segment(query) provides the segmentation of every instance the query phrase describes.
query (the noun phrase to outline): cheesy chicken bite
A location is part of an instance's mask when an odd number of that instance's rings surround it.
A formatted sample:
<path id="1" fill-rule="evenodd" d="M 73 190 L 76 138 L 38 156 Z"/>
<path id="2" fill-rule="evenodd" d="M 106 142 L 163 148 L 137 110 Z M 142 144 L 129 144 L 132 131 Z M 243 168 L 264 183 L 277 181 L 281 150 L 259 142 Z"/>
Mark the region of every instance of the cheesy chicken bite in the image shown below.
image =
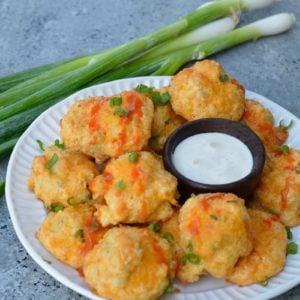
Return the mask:
<path id="1" fill-rule="evenodd" d="M 281 271 L 283 268 L 286 260 L 287 238 L 285 227 L 272 215 L 261 211 L 249 209 L 248 212 L 250 216 L 250 222 L 254 240 L 253 244 L 254 246 L 252 251 L 248 256 L 240 258 L 231 273 L 227 276 L 227 280 L 232 282 L 241 286 L 264 282 Z"/>
<path id="2" fill-rule="evenodd" d="M 96 177 L 91 181 L 90 186 L 94 199 L 101 201 L 103 202 L 95 206 L 98 208 L 96 214 L 103 227 L 110 224 L 127 223 L 141 223 L 154 222 L 168 219 L 172 215 L 173 211 L 172 205 L 176 205 L 177 187 L 177 179 L 164 169 L 161 160 L 149 152 L 133 152 L 121 156 L 108 162 L 103 174 Z"/>
<path id="3" fill-rule="evenodd" d="M 173 216 L 168 220 L 162 223 L 162 225 L 160 231 L 160 236 L 168 241 L 172 247 L 173 248 L 176 262 L 176 274 L 180 268 L 181 261 L 182 257 L 184 254 L 183 250 L 180 246 L 180 241 L 179 220 L 178 221 L 179 214 L 179 210 L 174 212 Z"/>
<path id="4" fill-rule="evenodd" d="M 61 136 L 66 146 L 71 149 L 80 151 L 95 158 L 99 161 L 103 161 L 109 157 L 117 157 L 125 152 L 136 151 L 142 150 L 146 146 L 151 135 L 151 126 L 153 115 L 153 103 L 148 97 L 135 91 L 125 91 L 108 98 L 100 97 L 94 97 L 79 101 L 73 104 L 62 120 L 61 125 Z"/>
<path id="5" fill-rule="evenodd" d="M 271 112 L 261 104 L 254 100 L 246 100 L 245 105 L 245 111 L 243 116 L 243 120 L 246 124 L 251 129 L 259 136 L 263 143 L 267 152 L 269 153 L 278 151 L 278 149 L 286 140 L 288 136 L 288 131 L 286 128 L 278 126 L 279 127 L 274 127 L 274 118 Z"/>
<path id="6" fill-rule="evenodd" d="M 115 227 L 107 232 L 103 238 L 85 258 L 83 268 L 85 278 L 88 284 L 101 296 L 109 299 L 120 300 L 147 300 L 158 299 L 164 292 L 170 283 L 174 276 L 175 263 L 173 259 L 173 254 L 172 249 L 166 240 L 161 238 L 153 232 L 145 228 L 125 227 Z"/>
<path id="7" fill-rule="evenodd" d="M 178 218 L 179 214 L 179 209 L 178 211 L 176 210 L 173 214 L 171 218 L 162 223 L 162 224 L 160 231 L 160 236 L 168 240 L 171 244 L 176 245 L 174 244 L 179 244 L 179 222 Z"/>
<path id="8" fill-rule="evenodd" d="M 46 208 L 51 208 L 52 205 L 59 204 L 63 206 L 67 206 L 71 203 L 73 204 L 82 202 L 90 196 L 90 192 L 88 188 L 88 182 L 98 174 L 96 166 L 89 157 L 81 153 L 58 148 L 55 146 L 50 146 L 45 150 L 43 154 L 34 158 L 32 165 L 31 174 L 28 183 L 29 189 L 34 192 L 36 197 L 43 201 Z"/>
<path id="9" fill-rule="evenodd" d="M 254 201 L 259 203 L 264 209 L 271 211 L 276 214 L 284 225 L 289 226 L 296 226 L 300 224 L 300 150 L 286 148 L 286 153 L 283 153 L 272 156 L 269 160 L 268 167 L 264 169 L 260 182 L 253 195 Z"/>
<path id="10" fill-rule="evenodd" d="M 210 60 L 204 60 L 189 68 L 183 70 L 173 77 L 170 87 L 171 103 L 173 108 L 176 113 L 189 121 L 202 118 L 223 118 L 237 121 L 241 119 L 244 112 L 244 104 L 245 100 L 244 93 L 244 89 L 236 80 L 226 73 L 221 65 L 214 61 Z"/>
<path id="11" fill-rule="evenodd" d="M 249 216 L 243 200 L 232 194 L 217 193 L 213 194 L 202 194 L 189 198 L 181 208 L 179 214 L 180 246 L 184 251 L 184 255 L 181 259 L 181 264 L 177 273 L 179 279 L 184 282 L 194 282 L 198 280 L 201 275 L 208 273 L 217 278 L 224 278 L 233 270 L 234 266 L 240 257 L 247 256 L 252 249 L 252 244 L 251 235 L 249 231 Z"/>
<path id="12" fill-rule="evenodd" d="M 160 106 L 154 105 L 154 115 L 152 124 L 151 135 L 149 142 L 151 149 L 159 153 L 161 153 L 163 149 L 165 143 L 169 135 L 178 127 L 186 122 L 181 116 L 175 114 L 170 103 L 164 106 Z"/>
<path id="13" fill-rule="evenodd" d="M 82 265 L 83 258 L 93 247 L 98 241 L 107 229 L 102 228 L 93 215 L 94 211 L 94 207 L 84 204 L 66 208 L 57 212 L 50 212 L 37 233 L 37 237 L 46 249 L 54 256 L 61 261 L 75 268 L 80 268 Z"/>

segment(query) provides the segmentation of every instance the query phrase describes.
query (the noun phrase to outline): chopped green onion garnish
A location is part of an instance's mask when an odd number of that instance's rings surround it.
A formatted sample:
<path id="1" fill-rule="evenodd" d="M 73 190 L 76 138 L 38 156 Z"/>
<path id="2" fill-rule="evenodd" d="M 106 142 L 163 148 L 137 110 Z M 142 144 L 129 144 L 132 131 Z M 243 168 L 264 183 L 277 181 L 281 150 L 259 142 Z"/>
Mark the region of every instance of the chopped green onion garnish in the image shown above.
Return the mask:
<path id="1" fill-rule="evenodd" d="M 138 153 L 134 151 L 132 152 L 128 155 L 128 160 L 133 163 L 137 162 L 138 158 Z"/>
<path id="2" fill-rule="evenodd" d="M 65 207 L 61 204 L 59 203 L 53 203 L 52 205 L 51 203 L 50 211 L 53 212 L 57 213 L 59 211 L 64 210 Z"/>
<path id="3" fill-rule="evenodd" d="M 173 243 L 174 243 L 175 239 L 172 233 L 170 232 L 164 232 L 162 236 L 162 238 L 166 239 L 168 242 Z"/>
<path id="4" fill-rule="evenodd" d="M 164 93 L 165 96 L 164 97 L 157 91 L 153 91 L 150 95 L 151 100 L 152 100 L 155 105 L 162 106 L 166 105 L 169 101 L 170 100 L 170 96 L 168 92 Z"/>
<path id="5" fill-rule="evenodd" d="M 165 291 L 167 293 L 173 293 L 174 291 L 173 283 L 174 282 L 170 281 Z"/>
<path id="6" fill-rule="evenodd" d="M 60 143 L 59 139 L 56 139 L 54 144 L 57 148 L 61 149 L 65 149 L 65 147 L 64 143 Z"/>
<path id="7" fill-rule="evenodd" d="M 223 74 L 223 73 L 219 75 L 219 78 L 221 82 L 228 82 L 230 79 L 228 75 L 227 74 Z"/>
<path id="8" fill-rule="evenodd" d="M 151 224 L 148 226 L 148 230 L 149 229 L 155 232 L 159 232 L 161 228 L 162 227 L 158 224 Z"/>
<path id="9" fill-rule="evenodd" d="M 185 255 L 184 255 L 181 260 L 182 264 L 182 265 L 186 265 L 187 262 L 189 262 L 193 264 L 199 264 L 201 260 L 199 256 L 193 253 L 189 253 Z"/>
<path id="10" fill-rule="evenodd" d="M 41 151 L 44 151 L 45 150 L 43 144 L 44 143 L 40 140 L 36 140 L 36 142 L 37 142 L 39 147 Z"/>
<path id="11" fill-rule="evenodd" d="M 287 145 L 283 145 L 279 147 L 279 150 L 284 154 L 288 154 L 290 150 L 289 146 Z"/>
<path id="12" fill-rule="evenodd" d="M 169 93 L 167 92 L 163 93 L 161 95 L 161 105 L 165 105 L 170 101 L 171 97 Z"/>
<path id="13" fill-rule="evenodd" d="M 217 221 L 218 221 L 218 217 L 214 215 L 210 215 L 211 218 Z"/>
<path id="14" fill-rule="evenodd" d="M 283 121 L 284 122 L 282 119 L 279 123 L 279 127 L 286 130 L 290 129 L 293 125 L 293 120 L 289 120 L 291 121 L 286 125 L 283 125 Z"/>
<path id="15" fill-rule="evenodd" d="M 82 202 L 85 203 L 89 203 L 93 200 L 92 199 L 88 197 Z"/>
<path id="16" fill-rule="evenodd" d="M 116 184 L 116 185 L 119 189 L 124 190 L 126 188 L 126 184 L 123 180 L 119 180 Z"/>
<path id="17" fill-rule="evenodd" d="M 292 240 L 293 239 L 293 235 L 292 232 L 289 227 L 286 226 L 285 228 L 286 230 L 288 240 Z"/>
<path id="18" fill-rule="evenodd" d="M 245 120 L 241 120 L 240 123 L 241 124 L 249 128 L 249 127 Z"/>
<path id="19" fill-rule="evenodd" d="M 109 103 L 111 105 L 109 106 L 114 106 L 121 105 L 122 103 L 122 97 L 115 97 L 111 99 Z"/>
<path id="20" fill-rule="evenodd" d="M 75 199 L 73 197 L 69 197 L 67 200 L 68 205 L 73 206 L 77 205 L 77 203 L 72 201 Z"/>
<path id="21" fill-rule="evenodd" d="M 80 230 L 77 230 L 74 236 L 77 238 L 80 238 L 83 243 L 85 241 L 84 237 L 84 233 L 83 229 L 78 229 Z"/>
<path id="22" fill-rule="evenodd" d="M 258 283 L 262 286 L 266 287 L 268 284 L 268 280 Z"/>
<path id="23" fill-rule="evenodd" d="M 141 84 L 137 86 L 135 90 L 141 93 L 143 93 L 148 94 L 150 98 L 153 102 L 156 105 L 163 106 L 167 104 L 170 100 L 170 94 L 167 92 L 160 94 L 160 92 L 158 91 L 156 91 L 152 88 L 142 84 Z"/>
<path id="24" fill-rule="evenodd" d="M 193 245 L 191 241 L 189 241 L 189 242 L 186 248 L 187 248 L 188 252 L 193 252 Z"/>
<path id="25" fill-rule="evenodd" d="M 127 117 L 129 113 L 128 111 L 120 107 L 121 108 L 116 108 L 114 111 L 114 115 L 117 115 L 121 117 Z"/>
<path id="26" fill-rule="evenodd" d="M 43 258 L 44 261 L 49 264 L 52 264 L 52 262 Z"/>
<path id="27" fill-rule="evenodd" d="M 287 250 L 287 254 L 291 254 L 294 255 L 298 253 L 298 245 L 296 243 L 292 242 L 290 242 L 289 244 L 288 242 Z"/>
<path id="28" fill-rule="evenodd" d="M 225 201 L 228 203 L 238 203 L 241 201 L 236 199 L 235 200 L 231 200 Z"/>
<path id="29" fill-rule="evenodd" d="M 52 170 L 53 167 L 57 162 L 59 158 L 57 154 L 55 153 L 47 164 L 47 169 Z"/>
<path id="30" fill-rule="evenodd" d="M 268 209 L 267 212 L 272 215 L 275 215 L 276 217 L 277 213 L 270 209 Z"/>
<path id="31" fill-rule="evenodd" d="M 2 197 L 4 195 L 5 191 L 5 181 L 2 181 L 0 184 L 0 197 Z"/>
<path id="32" fill-rule="evenodd" d="M 149 93 L 149 94 L 153 92 L 153 89 L 143 84 L 139 84 L 135 89 L 137 91 L 141 93 Z"/>

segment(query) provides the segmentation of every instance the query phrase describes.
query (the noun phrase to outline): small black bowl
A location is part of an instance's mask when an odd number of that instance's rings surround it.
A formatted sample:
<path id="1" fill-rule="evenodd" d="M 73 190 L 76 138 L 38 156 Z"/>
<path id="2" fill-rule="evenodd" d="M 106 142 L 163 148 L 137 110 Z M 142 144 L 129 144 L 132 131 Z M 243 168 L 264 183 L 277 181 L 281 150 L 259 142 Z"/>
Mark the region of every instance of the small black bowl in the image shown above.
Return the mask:
<path id="1" fill-rule="evenodd" d="M 166 169 L 174 175 L 178 180 L 181 197 L 180 202 L 183 203 L 192 193 L 196 194 L 203 193 L 228 192 L 233 193 L 240 197 L 245 199 L 252 193 L 260 178 L 265 162 L 265 151 L 263 143 L 257 135 L 249 128 L 241 123 L 219 118 L 206 118 L 185 123 L 174 131 L 169 137 L 164 145 L 163 154 L 163 161 Z M 201 133 L 207 133 L 210 132 L 215 132 L 227 134 L 237 138 L 245 144 L 249 149 L 253 157 L 253 166 L 251 171 L 248 175 L 237 181 L 225 184 L 206 184 L 193 181 L 187 178 L 177 171 L 172 161 L 172 156 L 178 144 L 183 140 L 193 135 Z"/>

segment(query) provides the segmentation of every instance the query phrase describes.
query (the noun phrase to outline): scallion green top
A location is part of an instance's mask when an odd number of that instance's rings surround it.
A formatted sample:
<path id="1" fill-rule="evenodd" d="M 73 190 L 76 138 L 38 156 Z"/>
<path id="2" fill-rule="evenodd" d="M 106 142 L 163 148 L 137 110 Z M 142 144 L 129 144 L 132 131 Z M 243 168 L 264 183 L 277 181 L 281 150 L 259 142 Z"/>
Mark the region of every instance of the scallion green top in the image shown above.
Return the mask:
<path id="1" fill-rule="evenodd" d="M 60 143 L 59 139 L 56 139 L 54 144 L 57 148 L 61 149 L 65 149 L 65 147 L 64 143 Z"/>
<path id="2" fill-rule="evenodd" d="M 48 162 L 46 167 L 51 171 L 52 171 L 52 169 L 59 159 L 58 155 L 55 153 L 54 153 L 52 157 Z"/>
<path id="3" fill-rule="evenodd" d="M 126 188 L 126 184 L 124 180 L 119 180 L 116 184 L 116 185 L 120 190 L 124 190 Z"/>
<path id="4" fill-rule="evenodd" d="M 162 106 L 167 105 L 171 98 L 169 92 L 161 93 L 157 91 L 156 91 L 152 88 L 142 84 L 140 84 L 134 89 L 138 92 L 148 94 L 150 98 L 153 102 L 155 105 Z"/>
<path id="5" fill-rule="evenodd" d="M 128 160 L 132 163 L 136 163 L 138 159 L 138 153 L 135 151 L 131 152 L 128 156 Z"/>
<path id="6" fill-rule="evenodd" d="M 39 147 L 41 151 L 42 151 L 46 150 L 44 148 L 43 142 L 40 140 L 36 140 L 36 142 L 37 142 Z"/>
<path id="7" fill-rule="evenodd" d="M 122 97 L 115 97 L 109 100 L 111 101 L 109 102 L 110 106 L 114 106 L 121 105 L 122 103 Z"/>
<path id="8" fill-rule="evenodd" d="M 159 232 L 161 228 L 162 227 L 158 224 L 150 224 L 148 225 L 148 229 L 149 229 L 155 232 Z"/>

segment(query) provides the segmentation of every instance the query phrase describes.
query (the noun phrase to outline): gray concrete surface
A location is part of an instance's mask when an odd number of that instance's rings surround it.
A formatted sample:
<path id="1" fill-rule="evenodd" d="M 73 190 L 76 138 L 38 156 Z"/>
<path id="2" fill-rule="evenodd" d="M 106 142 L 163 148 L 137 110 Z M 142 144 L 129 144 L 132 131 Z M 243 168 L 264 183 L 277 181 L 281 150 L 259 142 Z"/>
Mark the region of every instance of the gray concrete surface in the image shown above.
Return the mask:
<path id="1" fill-rule="evenodd" d="M 149 1 L 145 0 L 48 0 L 0 0 L 0 76 L 30 67 L 84 53 L 96 51 L 117 45 L 133 38 L 141 36 L 169 23 L 195 8 L 204 1 L 196 0 L 174 0 L 170 1 L 154 0 Z M 249 89 L 262 94 L 268 97 L 300 117 L 300 28 L 298 20 L 298 27 L 287 34 L 258 41 L 240 46 L 213 57 L 222 63 L 226 69 Z M 16 237 L 9 217 L 5 200 L 1 198 L 0 206 L 0 298 L 9 300 L 18 299 L 82 299 L 84 298 L 63 286 L 43 271 L 28 255 Z M 284 11 L 294 12 L 300 21 L 300 0 L 281 0 L 271 8 L 255 12 L 244 14 L 242 18 L 244 23 L 272 14 Z M 300 286 L 275 299 L 300 299 Z M 3 160 L 0 164 L 0 179 L 5 177 L 7 160 Z"/>

